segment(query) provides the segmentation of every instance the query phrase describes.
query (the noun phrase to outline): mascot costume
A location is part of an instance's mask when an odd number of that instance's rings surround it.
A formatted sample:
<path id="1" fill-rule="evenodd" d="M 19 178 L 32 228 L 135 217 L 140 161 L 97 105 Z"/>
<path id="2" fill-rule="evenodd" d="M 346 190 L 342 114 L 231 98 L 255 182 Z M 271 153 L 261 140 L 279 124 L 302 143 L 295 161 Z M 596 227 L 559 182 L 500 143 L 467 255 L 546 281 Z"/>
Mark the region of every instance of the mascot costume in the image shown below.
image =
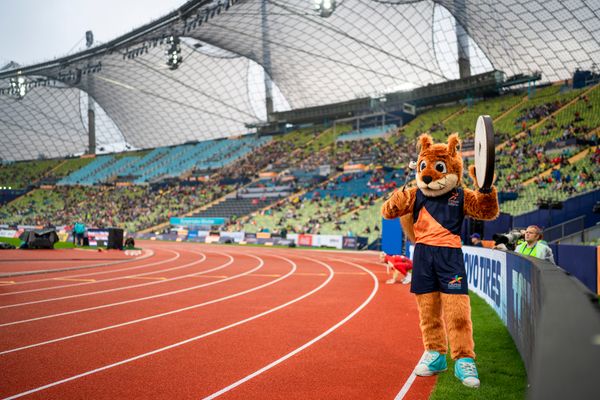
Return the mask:
<path id="1" fill-rule="evenodd" d="M 463 168 L 458 134 L 450 135 L 446 144 L 434 144 L 431 135 L 423 134 L 417 139 L 420 150 L 416 167 L 416 187 L 396 190 L 382 207 L 382 214 L 385 219 L 401 218 L 402 229 L 415 245 L 414 251 L 411 290 L 416 297 L 425 352 L 414 373 L 419 376 L 430 376 L 447 370 L 446 354 L 449 341 L 452 357 L 455 361 L 455 376 L 466 386 L 477 388 L 480 383 L 476 367 L 472 329 L 470 302 L 460 236 L 463 219 L 467 216 L 480 220 L 491 220 L 498 216 L 499 208 L 496 187 L 476 191 L 461 187 Z M 468 172 L 475 179 L 475 169 L 473 165 Z"/>

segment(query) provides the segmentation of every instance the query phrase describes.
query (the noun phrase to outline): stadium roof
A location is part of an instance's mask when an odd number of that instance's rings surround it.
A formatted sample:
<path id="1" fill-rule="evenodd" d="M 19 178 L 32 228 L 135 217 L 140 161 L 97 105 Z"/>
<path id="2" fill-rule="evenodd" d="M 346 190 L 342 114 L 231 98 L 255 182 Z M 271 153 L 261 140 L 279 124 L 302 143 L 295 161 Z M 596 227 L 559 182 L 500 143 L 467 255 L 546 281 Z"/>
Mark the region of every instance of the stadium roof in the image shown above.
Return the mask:
<path id="1" fill-rule="evenodd" d="M 313 10 L 313 0 L 194 0 L 185 4 L 178 10 L 113 41 L 58 60 L 21 68 L 12 65 L 0 72 L 0 159 L 13 160 L 66 156 L 87 150 L 87 93 L 95 102 L 97 147 L 119 140 L 136 148 L 156 147 L 198 140 L 236 136 L 247 132 L 246 124 L 265 120 L 263 69 L 273 81 L 274 111 L 316 106 L 421 86 L 458 78 L 457 34 L 468 34 L 468 48 L 462 44 L 462 52 L 470 54 L 472 74 L 494 69 L 503 71 L 508 75 L 540 71 L 545 82 L 570 78 L 576 68 L 591 69 L 595 60 L 600 60 L 600 0 L 523 0 L 461 0 L 429 1 L 339 0 L 331 15 L 324 17 Z M 182 56 L 183 62 L 166 64 L 168 55 L 172 60 Z"/>

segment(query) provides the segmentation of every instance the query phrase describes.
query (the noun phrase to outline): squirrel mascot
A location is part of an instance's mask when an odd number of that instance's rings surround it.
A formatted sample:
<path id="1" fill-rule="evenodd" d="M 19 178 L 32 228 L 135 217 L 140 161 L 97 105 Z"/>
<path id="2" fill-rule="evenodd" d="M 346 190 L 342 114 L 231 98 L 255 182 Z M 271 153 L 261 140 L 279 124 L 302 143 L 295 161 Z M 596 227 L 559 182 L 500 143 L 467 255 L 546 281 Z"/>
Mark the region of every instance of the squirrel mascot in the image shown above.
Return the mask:
<path id="1" fill-rule="evenodd" d="M 476 388 L 480 385 L 475 359 L 470 302 L 460 235 L 463 219 L 467 216 L 480 220 L 493 220 L 499 215 L 499 206 L 496 188 L 473 190 L 461 186 L 463 167 L 458 134 L 449 135 L 447 144 L 434 144 L 431 136 L 427 134 L 420 135 L 417 144 L 420 148 L 416 169 L 416 187 L 397 189 L 382 206 L 382 214 L 385 219 L 401 218 L 401 224 L 407 236 L 415 245 L 413 257 L 413 269 L 411 291 L 416 297 L 425 352 L 414 373 L 419 376 L 430 376 L 447 370 L 446 354 L 449 341 L 452 357 L 455 361 L 455 376 L 466 386 Z M 471 177 L 475 178 L 475 169 L 472 165 L 469 171 Z"/>

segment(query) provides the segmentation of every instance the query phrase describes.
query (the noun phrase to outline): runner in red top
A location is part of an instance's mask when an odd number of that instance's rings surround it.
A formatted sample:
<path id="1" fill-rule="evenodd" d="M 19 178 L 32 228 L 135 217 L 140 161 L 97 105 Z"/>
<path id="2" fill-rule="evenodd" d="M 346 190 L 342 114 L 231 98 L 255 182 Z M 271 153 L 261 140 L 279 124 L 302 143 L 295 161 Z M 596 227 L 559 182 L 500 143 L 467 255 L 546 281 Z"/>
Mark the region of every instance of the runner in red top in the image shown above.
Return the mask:
<path id="1" fill-rule="evenodd" d="M 403 284 L 409 284 L 411 281 L 411 271 L 413 267 L 412 261 L 408 258 L 402 255 L 386 255 L 383 251 L 380 255 L 380 262 L 386 263 L 388 275 L 392 271 L 392 278 L 389 279 L 384 283 L 389 284 L 393 284 L 397 282 L 399 274 L 401 273 L 404 275 L 404 279 L 400 282 Z"/>

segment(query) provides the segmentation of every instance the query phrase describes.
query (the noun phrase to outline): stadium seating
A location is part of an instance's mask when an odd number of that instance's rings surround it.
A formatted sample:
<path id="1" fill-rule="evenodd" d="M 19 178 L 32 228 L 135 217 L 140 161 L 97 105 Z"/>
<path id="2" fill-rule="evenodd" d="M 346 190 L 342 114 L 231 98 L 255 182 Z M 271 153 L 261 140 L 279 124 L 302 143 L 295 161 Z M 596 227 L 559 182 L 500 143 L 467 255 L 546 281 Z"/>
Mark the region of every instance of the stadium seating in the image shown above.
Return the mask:
<path id="1" fill-rule="evenodd" d="M 502 210 L 516 216 L 536 209 L 540 202 L 560 202 L 576 194 L 598 189 L 595 179 L 599 172 L 598 142 L 600 91 L 596 86 L 567 91 L 561 84 L 536 89 L 529 97 L 524 90 L 499 97 L 432 109 L 419 115 L 397 134 L 384 138 L 357 137 L 355 141 L 342 139 L 351 131 L 349 126 L 320 130 L 311 127 L 272 138 L 243 137 L 229 140 L 214 140 L 137 152 L 77 159 L 40 161 L 2 165 L 0 177 L 20 185 L 38 176 L 40 182 L 59 182 L 55 190 L 34 190 L 0 207 L 0 223 L 7 224 L 70 224 L 74 218 L 89 218 L 90 223 L 118 225 L 136 232 L 166 222 L 172 216 L 222 217 L 228 219 L 227 229 L 254 232 L 266 229 L 275 232 L 285 227 L 289 232 L 368 236 L 371 242 L 379 236 L 381 197 L 411 178 L 406 164 L 415 158 L 414 135 L 427 130 L 442 140 L 451 131 L 458 131 L 463 139 L 471 137 L 475 119 L 481 112 L 493 115 L 497 134 L 496 170 Z M 114 182 L 144 185 L 123 187 L 105 186 Z M 258 179 L 260 171 L 268 171 L 273 178 Z M 188 187 L 187 176 L 195 178 Z M 206 206 L 220 197 L 210 208 Z"/>

